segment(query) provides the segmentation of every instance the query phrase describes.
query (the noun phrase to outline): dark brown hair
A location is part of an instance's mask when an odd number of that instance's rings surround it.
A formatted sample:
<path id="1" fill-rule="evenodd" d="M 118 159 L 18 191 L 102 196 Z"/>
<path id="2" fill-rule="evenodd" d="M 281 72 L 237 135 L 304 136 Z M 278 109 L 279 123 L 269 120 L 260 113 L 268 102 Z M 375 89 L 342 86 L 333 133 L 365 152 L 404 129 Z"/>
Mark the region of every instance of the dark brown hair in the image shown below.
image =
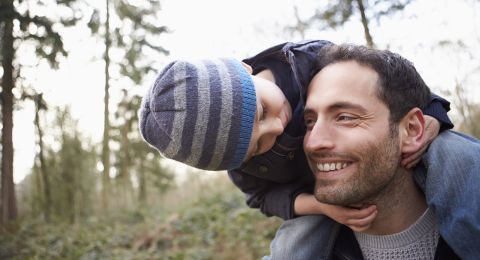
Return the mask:
<path id="1" fill-rule="evenodd" d="M 322 48 L 318 55 L 318 68 L 322 68 L 335 63 L 345 61 L 355 61 L 362 65 L 367 66 L 377 72 L 379 78 L 377 96 L 386 104 L 390 111 L 390 123 L 398 123 L 403 116 L 414 107 L 418 107 L 422 109 L 429 103 L 431 92 L 411 62 L 397 54 L 386 50 L 378 50 L 356 45 L 330 45 Z"/>

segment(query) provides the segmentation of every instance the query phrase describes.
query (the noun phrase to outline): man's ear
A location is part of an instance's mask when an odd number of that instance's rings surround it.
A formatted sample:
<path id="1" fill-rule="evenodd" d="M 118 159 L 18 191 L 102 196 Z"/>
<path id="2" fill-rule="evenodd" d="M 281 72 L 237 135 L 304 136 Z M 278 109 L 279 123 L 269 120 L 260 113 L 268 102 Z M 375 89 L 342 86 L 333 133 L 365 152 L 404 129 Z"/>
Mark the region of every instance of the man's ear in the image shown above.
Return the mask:
<path id="1" fill-rule="evenodd" d="M 413 108 L 403 117 L 400 124 L 401 130 L 402 141 L 401 146 L 401 151 L 406 154 L 413 153 L 417 152 L 424 144 L 425 120 L 422 111 L 418 108 Z"/>
<path id="2" fill-rule="evenodd" d="M 251 66 L 242 61 L 243 62 L 241 62 L 243 66 L 247 71 L 250 75 L 251 74 L 253 73 L 253 70 Z"/>

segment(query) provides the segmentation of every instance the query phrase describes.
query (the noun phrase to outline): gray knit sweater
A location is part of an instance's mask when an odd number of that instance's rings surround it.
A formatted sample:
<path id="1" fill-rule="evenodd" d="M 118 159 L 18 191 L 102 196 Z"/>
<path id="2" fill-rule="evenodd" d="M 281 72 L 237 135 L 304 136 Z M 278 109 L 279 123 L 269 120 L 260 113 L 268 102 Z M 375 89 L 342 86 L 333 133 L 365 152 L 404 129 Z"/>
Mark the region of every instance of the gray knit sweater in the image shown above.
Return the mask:
<path id="1" fill-rule="evenodd" d="M 427 209 L 423 215 L 411 226 L 407 229 L 399 233 L 381 236 L 375 235 L 371 235 L 355 232 L 356 238 L 361 248 L 364 259 L 421 259 L 434 259 L 436 249 L 439 238 L 439 234 L 436 225 L 435 217 L 432 211 Z"/>

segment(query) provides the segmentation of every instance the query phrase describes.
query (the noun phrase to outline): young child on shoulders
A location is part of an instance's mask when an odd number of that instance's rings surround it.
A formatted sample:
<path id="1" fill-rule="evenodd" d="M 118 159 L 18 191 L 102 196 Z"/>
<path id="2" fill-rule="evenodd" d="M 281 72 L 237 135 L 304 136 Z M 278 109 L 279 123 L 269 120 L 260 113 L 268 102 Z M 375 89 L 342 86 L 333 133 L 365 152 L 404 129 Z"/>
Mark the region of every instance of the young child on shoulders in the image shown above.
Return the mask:
<path id="1" fill-rule="evenodd" d="M 308 84 L 313 76 L 320 68 L 316 67 L 317 54 L 321 48 L 332 43 L 325 41 L 316 40 L 297 43 L 286 43 L 275 46 L 241 62 L 235 59 L 219 59 L 171 62 L 161 72 L 143 100 L 140 115 L 140 128 L 143 138 L 164 156 L 200 169 L 213 170 L 228 170 L 229 177 L 246 195 L 248 206 L 258 208 L 267 216 L 277 216 L 285 220 L 293 220 L 305 215 L 318 216 L 314 226 L 308 226 L 308 221 L 302 223 L 303 231 L 297 232 L 298 244 L 289 239 L 287 246 L 278 244 L 283 240 L 277 237 L 291 235 L 284 232 L 276 233 L 277 248 L 272 242 L 272 251 L 280 250 L 287 255 L 294 255 L 306 241 L 307 230 L 313 228 L 324 235 L 309 240 L 321 249 L 327 246 L 335 223 L 330 218 L 359 232 L 369 227 L 376 215 L 376 205 L 354 205 L 342 207 L 320 203 L 312 196 L 314 180 L 305 158 L 302 147 L 305 130 L 303 122 L 303 102 Z M 419 162 L 423 153 L 439 132 L 454 127 L 447 115 L 449 102 L 433 94 L 430 103 L 423 111 L 427 120 L 427 136 L 424 147 L 417 153 L 403 156 L 402 165 L 409 168 Z M 454 189 L 462 196 L 458 187 L 446 187 L 431 185 L 433 191 L 428 191 L 429 179 L 427 178 L 427 201 L 444 200 L 441 190 Z M 449 232 L 449 226 L 458 221 L 442 217 L 439 222 L 440 232 Z M 448 179 L 449 173 L 442 172 L 442 167 L 435 167 L 440 171 L 426 174 L 439 179 Z M 462 243 L 458 237 L 441 234 L 448 239 L 453 249 Z M 437 214 L 447 215 L 451 208 L 447 208 Z M 425 190 L 425 182 L 418 184 Z M 478 207 L 470 207 L 478 213 Z M 441 161 L 439 166 L 449 164 Z M 434 155 L 439 148 L 429 153 Z"/>
<path id="2" fill-rule="evenodd" d="M 297 118 L 292 121 L 292 117 L 303 117 L 300 113 L 294 114 L 289 101 L 280 88 L 271 81 L 273 74 L 269 69 L 253 76 L 251 67 L 235 59 L 213 59 L 200 61 L 176 61 L 167 65 L 144 98 L 141 113 L 141 132 L 146 141 L 160 151 L 164 156 L 200 169 L 211 170 L 226 170 L 241 169 L 253 157 L 255 161 L 274 146 L 277 137 L 281 135 L 290 121 L 294 122 L 301 121 Z M 301 210 L 314 212 L 327 215 L 338 222 L 349 225 L 354 229 L 366 228 L 375 215 L 375 206 L 358 209 L 344 208 L 310 201 L 315 203 L 303 203 L 308 200 L 298 200 L 295 206 Z M 299 173 L 298 162 L 286 159 L 287 164 L 294 164 L 287 168 L 278 167 L 274 174 L 269 172 L 268 180 L 281 186 L 287 184 L 284 171 L 291 169 Z M 295 149 L 301 148 L 301 141 L 295 144 Z M 316 209 L 309 209 L 310 204 L 314 204 Z M 293 174 L 289 173 L 291 179 L 295 180 Z M 306 165 L 301 166 L 306 169 Z"/>

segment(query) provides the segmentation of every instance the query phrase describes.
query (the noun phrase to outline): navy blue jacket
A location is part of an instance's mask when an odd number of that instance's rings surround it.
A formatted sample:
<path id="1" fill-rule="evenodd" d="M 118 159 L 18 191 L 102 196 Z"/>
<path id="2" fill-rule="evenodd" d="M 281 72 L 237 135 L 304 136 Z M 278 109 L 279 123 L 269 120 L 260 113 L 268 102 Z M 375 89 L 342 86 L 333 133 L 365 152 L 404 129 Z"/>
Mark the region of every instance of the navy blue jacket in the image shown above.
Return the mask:
<path id="1" fill-rule="evenodd" d="M 283 43 L 270 48 L 243 61 L 252 66 L 254 74 L 269 68 L 273 73 L 276 83 L 281 89 L 290 103 L 293 110 L 293 115 L 283 134 L 278 137 L 272 149 L 264 154 L 252 158 L 238 169 L 229 171 L 229 176 L 233 183 L 246 194 L 247 205 L 252 208 L 259 208 L 261 212 L 268 216 L 277 216 L 285 220 L 295 218 L 293 203 L 297 195 L 301 193 L 313 193 L 314 178 L 308 166 L 303 149 L 303 138 L 305 131 L 303 116 L 303 97 L 311 79 L 318 70 L 317 65 L 317 54 L 321 48 L 332 43 L 327 41 L 317 40 L 310 40 L 297 43 Z M 441 130 L 448 129 L 454 127 L 447 115 L 450 103 L 446 100 L 432 93 L 431 101 L 428 107 L 424 109 L 424 113 L 436 118 L 441 124 Z"/>

